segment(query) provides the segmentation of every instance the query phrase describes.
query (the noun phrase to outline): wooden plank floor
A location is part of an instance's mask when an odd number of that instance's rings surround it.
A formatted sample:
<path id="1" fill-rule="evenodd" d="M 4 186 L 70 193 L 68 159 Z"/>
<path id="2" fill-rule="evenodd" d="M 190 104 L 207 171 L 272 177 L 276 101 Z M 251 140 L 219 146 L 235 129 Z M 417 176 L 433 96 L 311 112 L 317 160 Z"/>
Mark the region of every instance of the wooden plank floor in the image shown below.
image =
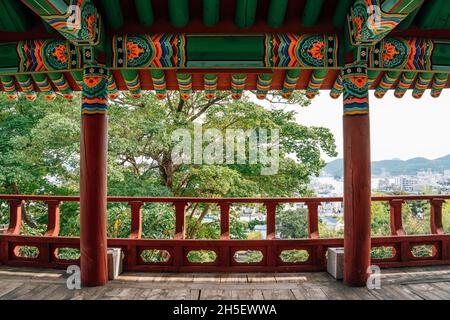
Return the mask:
<path id="1" fill-rule="evenodd" d="M 359 300 L 398 299 L 418 300 L 429 299 L 437 300 L 450 299 L 450 266 L 415 268 L 389 269 L 382 270 L 381 289 L 371 290 L 364 288 L 351 288 L 343 285 L 341 281 L 336 281 L 326 273 L 290 273 L 268 274 L 187 274 L 149 273 L 124 273 L 116 281 L 110 281 L 105 287 L 85 288 L 78 290 L 68 290 L 66 284 L 67 275 L 61 270 L 14 268 L 0 266 L 0 300 L 21 299 L 32 299 L 36 300 L 45 299 L 59 300 L 66 299 L 116 299 L 185 300 L 210 300 L 214 299 L 253 300 L 275 299 L 286 300 L 355 299 Z"/>

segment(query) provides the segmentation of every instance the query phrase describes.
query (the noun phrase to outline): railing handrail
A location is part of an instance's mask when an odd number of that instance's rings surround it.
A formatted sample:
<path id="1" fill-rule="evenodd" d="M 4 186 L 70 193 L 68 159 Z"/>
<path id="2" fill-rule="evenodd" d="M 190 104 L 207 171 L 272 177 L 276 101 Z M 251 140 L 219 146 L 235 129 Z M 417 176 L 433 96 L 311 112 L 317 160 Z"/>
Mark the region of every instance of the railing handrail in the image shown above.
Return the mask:
<path id="1" fill-rule="evenodd" d="M 263 197 L 245 197 L 223 198 L 197 197 L 163 197 L 141 196 L 108 196 L 107 201 L 110 202 L 121 202 L 125 203 L 132 202 L 155 203 L 173 203 L 178 202 L 201 203 L 297 203 L 330 202 L 343 202 L 343 197 Z M 35 201 L 46 201 L 77 202 L 80 200 L 80 196 L 60 196 L 38 195 L 0 195 L 0 200 L 12 200 Z M 389 195 L 387 196 L 372 196 L 372 201 L 380 201 L 403 200 L 408 201 L 441 199 L 450 200 L 450 195 Z"/>

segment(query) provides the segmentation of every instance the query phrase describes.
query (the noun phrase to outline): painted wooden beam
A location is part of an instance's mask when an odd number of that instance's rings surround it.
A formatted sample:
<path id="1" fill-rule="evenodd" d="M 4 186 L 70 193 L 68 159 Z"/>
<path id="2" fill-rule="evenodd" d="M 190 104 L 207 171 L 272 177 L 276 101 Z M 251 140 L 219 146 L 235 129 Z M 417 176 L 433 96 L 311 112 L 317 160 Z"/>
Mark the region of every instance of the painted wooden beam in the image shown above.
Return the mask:
<path id="1" fill-rule="evenodd" d="M 313 99 L 317 94 L 328 72 L 328 70 L 324 69 L 317 69 L 312 72 L 310 80 L 306 90 L 306 97 L 309 99 Z"/>
<path id="2" fill-rule="evenodd" d="M 247 74 L 233 74 L 231 77 L 231 86 L 232 98 L 235 100 L 239 100 L 242 96 L 242 94 L 245 88 L 247 78 Z"/>
<path id="3" fill-rule="evenodd" d="M 154 20 L 154 15 L 153 8 L 151 0 L 134 0 L 136 10 L 137 14 L 140 24 L 144 26 L 149 27 L 153 24 Z"/>
<path id="4" fill-rule="evenodd" d="M 166 82 L 164 70 L 160 69 L 154 69 L 150 70 L 152 77 L 153 85 L 157 98 L 161 100 L 166 98 L 167 93 L 166 90 Z"/>
<path id="5" fill-rule="evenodd" d="M 51 101 L 55 99 L 56 95 L 48 79 L 46 74 L 40 73 L 34 73 L 36 74 L 32 74 L 32 76 L 35 82 L 41 93 L 43 93 L 46 100 Z"/>
<path id="6" fill-rule="evenodd" d="M 444 89 L 448 79 L 449 75 L 448 73 L 436 73 L 434 76 L 431 89 L 431 96 L 434 98 L 438 98 L 441 94 L 443 89 Z"/>
<path id="7" fill-rule="evenodd" d="M 137 98 L 141 97 L 141 85 L 140 81 L 139 72 L 136 70 L 132 70 L 129 69 L 125 70 L 121 70 L 124 79 L 127 87 L 132 97 Z"/>
<path id="8" fill-rule="evenodd" d="M 416 19 L 416 24 L 419 28 L 428 30 L 431 29 L 439 29 L 448 28 L 450 20 L 449 18 L 450 14 L 450 8 L 448 0 L 432 0 L 426 1 Z"/>
<path id="9" fill-rule="evenodd" d="M 282 26 L 284 21 L 288 2 L 288 0 L 271 0 L 270 3 L 268 11 L 267 22 L 268 25 L 273 28 L 277 28 Z"/>
<path id="10" fill-rule="evenodd" d="M 410 14 L 418 7 L 422 5 L 425 0 L 373 0 L 368 2 L 364 0 L 356 0 L 350 10 L 348 17 L 347 35 L 348 35 L 350 44 L 354 46 L 372 46 L 379 42 L 385 37 Z"/>
<path id="11" fill-rule="evenodd" d="M 73 91 L 64 75 L 64 74 L 57 72 L 51 72 L 53 73 L 48 73 L 49 78 L 50 78 L 58 91 L 67 99 L 71 100 L 74 96 Z"/>
<path id="12" fill-rule="evenodd" d="M 108 75 L 107 93 L 109 98 L 109 99 L 114 100 L 118 98 L 119 94 L 119 93 L 115 79 L 111 71 Z"/>
<path id="13" fill-rule="evenodd" d="M 417 75 L 417 72 L 403 72 L 399 82 L 395 89 L 394 96 L 398 98 L 402 98 L 406 92 L 411 86 L 415 79 Z"/>
<path id="14" fill-rule="evenodd" d="M 204 83 L 205 97 L 210 100 L 215 98 L 216 94 L 217 87 L 218 81 L 218 75 L 216 74 L 205 74 L 204 77 Z"/>
<path id="15" fill-rule="evenodd" d="M 289 99 L 295 89 L 300 76 L 301 70 L 297 69 L 290 69 L 286 71 L 285 79 L 283 85 L 282 91 L 282 95 L 285 99 Z"/>
<path id="16" fill-rule="evenodd" d="M 304 9 L 302 16 L 302 21 L 304 26 L 308 27 L 312 27 L 316 24 L 323 6 L 324 2 L 324 0 L 307 0 Z"/>
<path id="17" fill-rule="evenodd" d="M 257 88 L 256 97 L 261 100 L 265 98 L 270 89 L 272 81 L 273 75 L 271 74 L 260 74 L 259 76 L 258 74 L 257 84 Z"/>
<path id="18" fill-rule="evenodd" d="M 332 22 L 335 27 L 340 29 L 344 28 L 345 25 L 347 20 L 347 14 L 354 1 L 355 0 L 339 0 L 338 2 L 337 0 L 337 4 L 333 17 Z"/>
<path id="19" fill-rule="evenodd" d="M 429 72 L 420 72 L 418 76 L 415 86 L 412 93 L 413 98 L 420 99 L 423 95 L 425 91 L 429 87 L 433 77 L 433 73 Z"/>
<path id="20" fill-rule="evenodd" d="M 170 19 L 172 26 L 179 28 L 183 27 L 187 25 L 189 21 L 189 0 L 168 0 L 168 7 Z"/>
<path id="21" fill-rule="evenodd" d="M 9 100 L 13 101 L 18 99 L 18 95 L 15 83 L 14 77 L 9 75 L 1 75 L 0 78 L 1 83 L 7 95 L 8 100 Z"/>
<path id="22" fill-rule="evenodd" d="M 343 79 L 342 74 L 340 71 L 338 75 L 336 78 L 332 88 L 330 91 L 330 97 L 334 99 L 335 99 L 339 98 L 343 91 Z"/>
<path id="23" fill-rule="evenodd" d="M 67 39 L 73 43 L 80 46 L 91 46 L 97 49 L 101 47 L 103 38 L 103 30 L 101 17 L 97 9 L 91 0 L 84 0 L 82 3 L 77 0 L 71 0 L 67 2 L 63 0 L 20 0 L 26 5 L 46 22 Z"/>
<path id="24" fill-rule="evenodd" d="M 101 0 L 102 7 L 104 8 L 103 13 L 104 21 L 107 28 L 110 29 L 115 30 L 120 28 L 123 26 L 124 20 L 122 11 L 120 3 L 120 0 Z"/>
<path id="25" fill-rule="evenodd" d="M 32 78 L 28 75 L 22 74 L 20 74 L 15 76 L 25 98 L 29 101 L 34 101 L 37 97 L 37 96 Z"/>
<path id="26" fill-rule="evenodd" d="M 185 100 L 189 100 L 191 98 L 192 94 L 192 75 L 187 73 L 177 73 L 177 79 L 179 87 L 180 95 L 181 99 Z"/>
<path id="27" fill-rule="evenodd" d="M 24 32 L 29 30 L 31 26 L 30 20 L 27 17 L 24 9 L 21 3 L 16 0 L 0 0 L 0 10 L 1 14 L 0 25 L 0 31 L 7 32 Z"/>
<path id="28" fill-rule="evenodd" d="M 220 19 L 220 0 L 203 0 L 203 22 L 205 26 L 210 27 L 217 25 Z"/>
<path id="29" fill-rule="evenodd" d="M 256 15 L 257 5 L 257 0 L 237 0 L 236 3 L 236 8 L 235 21 L 236 25 L 240 28 L 248 28 L 252 26 L 254 24 Z"/>
<path id="30" fill-rule="evenodd" d="M 397 29 L 401 30 L 405 30 L 409 28 L 413 23 L 418 14 L 421 9 L 423 5 L 422 5 L 418 7 L 403 20 L 397 27 Z"/>
<path id="31" fill-rule="evenodd" d="M 387 91 L 392 88 L 393 85 L 401 74 L 401 72 L 397 71 L 387 71 L 383 76 L 375 91 L 375 97 L 380 99 L 383 98 Z"/>

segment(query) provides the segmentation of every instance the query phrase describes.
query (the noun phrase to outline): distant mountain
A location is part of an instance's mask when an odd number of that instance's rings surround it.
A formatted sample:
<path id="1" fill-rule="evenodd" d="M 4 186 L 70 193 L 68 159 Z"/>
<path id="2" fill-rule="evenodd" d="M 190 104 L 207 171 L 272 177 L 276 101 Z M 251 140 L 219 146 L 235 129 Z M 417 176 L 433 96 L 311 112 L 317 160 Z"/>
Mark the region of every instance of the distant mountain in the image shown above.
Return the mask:
<path id="1" fill-rule="evenodd" d="M 419 157 L 407 160 L 401 160 L 397 159 L 377 161 L 372 162 L 372 175 L 380 175 L 384 170 L 391 175 L 416 175 L 418 171 L 431 169 L 436 172 L 446 170 L 450 170 L 450 154 L 437 159 L 431 160 L 421 157 Z M 343 173 L 343 159 L 337 159 L 327 164 L 323 171 L 337 177 L 342 177 Z"/>

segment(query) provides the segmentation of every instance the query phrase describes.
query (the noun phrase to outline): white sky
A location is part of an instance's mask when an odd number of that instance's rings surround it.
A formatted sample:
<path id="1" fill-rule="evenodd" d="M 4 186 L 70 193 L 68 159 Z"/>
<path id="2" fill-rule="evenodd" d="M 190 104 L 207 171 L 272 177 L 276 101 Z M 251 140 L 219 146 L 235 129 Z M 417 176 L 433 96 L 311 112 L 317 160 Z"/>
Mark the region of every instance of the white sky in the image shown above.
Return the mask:
<path id="1" fill-rule="evenodd" d="M 370 95 L 371 139 L 371 156 L 373 161 L 397 158 L 404 160 L 416 157 L 422 157 L 433 159 L 450 154 L 450 90 L 446 89 L 439 98 L 432 98 L 428 89 L 421 99 L 413 99 L 409 90 L 402 99 L 395 98 L 392 91 L 387 92 L 383 99 L 376 99 L 371 90 Z M 297 109 L 299 123 L 311 126 L 320 126 L 329 128 L 335 136 L 338 154 L 338 158 L 342 158 L 343 143 L 342 132 L 342 96 L 336 100 L 330 98 L 329 91 L 321 91 L 321 94 L 314 99 L 309 107 Z M 333 160 L 327 157 L 323 157 L 327 161 Z"/>

